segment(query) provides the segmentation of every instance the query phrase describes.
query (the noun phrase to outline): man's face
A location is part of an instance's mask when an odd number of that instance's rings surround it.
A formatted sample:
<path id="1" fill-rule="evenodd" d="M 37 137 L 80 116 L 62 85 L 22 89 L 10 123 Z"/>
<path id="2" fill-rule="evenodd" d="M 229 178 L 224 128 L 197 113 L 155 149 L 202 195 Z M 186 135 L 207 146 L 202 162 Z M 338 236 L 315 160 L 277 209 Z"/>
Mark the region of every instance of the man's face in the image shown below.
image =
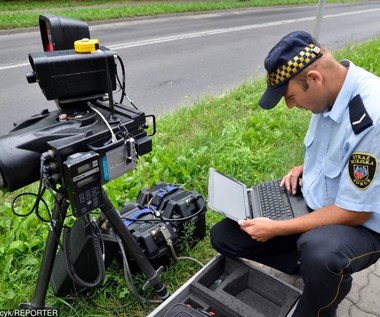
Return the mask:
<path id="1" fill-rule="evenodd" d="M 289 81 L 287 88 L 284 95 L 285 103 L 289 109 L 296 107 L 302 109 L 308 110 L 314 113 L 319 113 L 324 112 L 328 105 L 327 98 L 326 94 L 322 88 L 322 82 L 317 78 L 312 78 L 306 77 L 305 81 L 302 82 L 294 78 Z"/>

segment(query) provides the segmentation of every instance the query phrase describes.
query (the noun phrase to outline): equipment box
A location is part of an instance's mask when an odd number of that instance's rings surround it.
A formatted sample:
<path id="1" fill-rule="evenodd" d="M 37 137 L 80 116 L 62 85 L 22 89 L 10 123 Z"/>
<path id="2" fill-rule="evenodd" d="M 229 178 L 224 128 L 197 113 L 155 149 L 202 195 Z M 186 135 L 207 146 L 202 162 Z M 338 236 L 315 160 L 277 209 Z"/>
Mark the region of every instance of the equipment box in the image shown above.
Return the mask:
<path id="1" fill-rule="evenodd" d="M 297 302 L 301 294 L 301 291 L 290 285 L 274 277 L 267 274 L 239 259 L 227 257 L 220 255 L 211 261 L 186 283 L 151 313 L 148 317 L 195 316 L 234 317 L 290 317 L 294 310 Z M 192 309 L 193 313 L 188 312 Z"/>

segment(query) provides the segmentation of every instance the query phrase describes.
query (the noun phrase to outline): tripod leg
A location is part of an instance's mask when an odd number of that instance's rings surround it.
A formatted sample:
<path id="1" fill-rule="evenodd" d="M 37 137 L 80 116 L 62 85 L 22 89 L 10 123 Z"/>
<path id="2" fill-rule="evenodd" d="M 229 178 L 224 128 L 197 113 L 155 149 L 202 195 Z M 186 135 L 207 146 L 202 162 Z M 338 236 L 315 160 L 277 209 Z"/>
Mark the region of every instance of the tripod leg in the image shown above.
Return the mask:
<path id="1" fill-rule="evenodd" d="M 115 233 L 119 236 L 122 241 L 124 245 L 131 253 L 140 269 L 145 275 L 148 280 L 149 284 L 153 287 L 156 293 L 160 296 L 162 300 L 166 300 L 170 295 L 166 288 L 160 280 L 159 277 L 159 272 L 155 270 L 140 248 L 132 235 L 128 230 L 121 219 L 118 213 L 112 204 L 104 190 L 103 191 L 103 205 L 101 208 L 102 212 L 109 221 Z"/>
<path id="2" fill-rule="evenodd" d="M 41 264 L 33 298 L 31 303 L 21 303 L 19 308 L 31 310 L 40 309 L 45 309 L 45 300 L 51 274 L 53 267 L 57 249 L 58 247 L 58 240 L 61 234 L 69 203 L 66 194 L 58 194 L 55 201 L 51 224 Z"/>

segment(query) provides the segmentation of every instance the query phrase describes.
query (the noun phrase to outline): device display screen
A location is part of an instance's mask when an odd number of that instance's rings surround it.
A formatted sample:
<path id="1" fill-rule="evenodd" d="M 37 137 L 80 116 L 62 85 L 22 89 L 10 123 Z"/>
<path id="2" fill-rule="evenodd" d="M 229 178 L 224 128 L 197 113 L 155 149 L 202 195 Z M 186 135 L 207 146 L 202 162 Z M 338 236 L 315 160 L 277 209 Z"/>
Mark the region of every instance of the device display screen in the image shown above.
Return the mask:
<path id="1" fill-rule="evenodd" d="M 78 189 L 79 188 L 80 188 L 85 185 L 92 182 L 93 181 L 95 181 L 97 179 L 95 175 L 91 175 L 77 182 Z"/>
<path id="2" fill-rule="evenodd" d="M 92 165 L 91 167 L 91 163 L 87 163 L 87 164 L 82 165 L 78 167 L 78 172 L 79 174 L 84 172 L 90 169 L 91 169 Z"/>

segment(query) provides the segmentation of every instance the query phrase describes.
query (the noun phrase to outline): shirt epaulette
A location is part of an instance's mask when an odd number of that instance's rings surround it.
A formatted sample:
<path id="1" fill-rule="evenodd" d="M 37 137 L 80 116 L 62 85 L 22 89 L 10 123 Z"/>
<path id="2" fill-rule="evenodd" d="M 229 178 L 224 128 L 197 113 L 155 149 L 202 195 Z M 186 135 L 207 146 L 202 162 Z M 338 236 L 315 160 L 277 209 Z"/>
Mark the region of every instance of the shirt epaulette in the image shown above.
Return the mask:
<path id="1" fill-rule="evenodd" d="M 373 125 L 373 121 L 367 112 L 361 97 L 358 93 L 349 103 L 349 109 L 350 119 L 351 125 L 353 130 L 356 135 L 360 133 L 369 127 Z"/>

